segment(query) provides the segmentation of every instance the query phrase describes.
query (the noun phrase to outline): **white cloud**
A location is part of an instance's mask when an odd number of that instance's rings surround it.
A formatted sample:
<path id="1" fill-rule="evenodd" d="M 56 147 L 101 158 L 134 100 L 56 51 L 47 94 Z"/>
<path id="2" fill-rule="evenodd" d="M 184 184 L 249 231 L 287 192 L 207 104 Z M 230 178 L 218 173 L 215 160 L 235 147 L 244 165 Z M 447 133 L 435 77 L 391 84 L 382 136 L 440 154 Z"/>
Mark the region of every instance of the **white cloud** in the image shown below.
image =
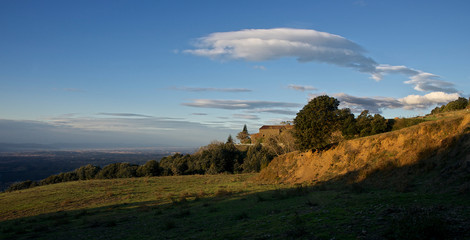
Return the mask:
<path id="1" fill-rule="evenodd" d="M 413 85 L 415 90 L 427 92 L 440 92 L 453 93 L 457 92 L 452 83 L 447 81 L 442 80 L 439 76 L 419 70 L 413 69 L 406 66 L 393 66 L 385 64 L 379 64 L 370 57 L 364 55 L 365 51 L 361 46 L 341 36 L 325 32 L 308 29 L 276 28 L 272 29 L 247 29 L 238 31 L 226 32 L 217 32 L 198 39 L 195 44 L 196 49 L 186 50 L 184 52 L 213 59 L 232 60 L 260 61 L 271 60 L 287 57 L 292 57 L 301 62 L 309 62 L 309 61 L 332 64 L 339 66 L 352 68 L 365 73 L 371 74 L 371 78 L 377 81 L 381 80 L 385 74 L 403 74 L 410 79 L 404 83 Z"/>
<path id="2" fill-rule="evenodd" d="M 264 108 L 277 107 L 286 108 L 299 107 L 301 104 L 284 102 L 262 101 L 238 100 L 225 100 L 203 99 L 196 99 L 189 103 L 183 103 L 182 105 L 193 107 L 207 108 L 228 109 L 251 109 Z"/>
<path id="3" fill-rule="evenodd" d="M 290 115 L 296 115 L 296 114 L 298 111 L 282 109 L 270 108 L 259 108 L 261 109 L 247 110 L 247 112 L 254 113 L 271 113 L 275 114 Z"/>
<path id="4" fill-rule="evenodd" d="M 424 109 L 440 104 L 445 104 L 451 101 L 455 100 L 459 97 L 459 93 L 454 93 L 450 94 L 442 92 L 433 92 L 423 95 L 410 95 L 403 98 L 370 97 L 359 97 L 353 96 L 343 93 L 333 95 L 341 102 L 341 107 L 345 107 L 349 108 L 354 112 L 360 112 L 363 110 L 368 110 L 372 113 L 382 113 L 382 109 L 392 109 L 401 108 L 409 110 L 414 109 Z"/>
<path id="5" fill-rule="evenodd" d="M 152 116 L 140 114 L 128 113 L 98 113 L 97 115 L 111 116 L 116 117 L 133 117 L 144 118 L 148 118 L 152 117 Z"/>
<path id="6" fill-rule="evenodd" d="M 457 93 L 454 93 L 450 94 L 442 92 L 432 92 L 430 93 L 422 96 L 418 95 L 410 95 L 399 100 L 403 103 L 405 109 L 407 109 L 426 108 L 436 104 L 445 104 L 451 101 L 453 101 L 459 98 L 461 96 Z"/>
<path id="7" fill-rule="evenodd" d="M 236 118 L 242 119 L 253 120 L 257 120 L 261 119 L 259 117 L 255 115 L 245 114 L 233 114 L 233 117 Z"/>
<path id="8" fill-rule="evenodd" d="M 256 65 L 252 67 L 255 69 L 264 70 L 266 70 L 266 67 L 261 65 Z"/>
<path id="9" fill-rule="evenodd" d="M 306 62 L 313 61 L 333 64 L 344 67 L 350 67 L 358 70 L 362 72 L 373 72 L 377 63 L 370 58 L 363 55 L 364 49 L 355 43 L 341 36 L 323 32 L 307 29 L 277 28 L 273 29 L 247 29 L 239 31 L 213 33 L 205 37 L 199 38 L 195 44 L 196 49 L 183 51 L 192 54 L 216 59 L 258 61 L 271 60 L 286 57 L 293 57 L 302 62 Z"/>
<path id="10" fill-rule="evenodd" d="M 405 66 L 393 66 L 385 64 L 381 64 L 381 65 L 376 66 L 376 70 L 374 74 L 372 74 L 372 78 L 377 81 L 379 81 L 383 79 L 383 74 L 397 73 L 407 75 L 415 75 L 419 74 L 419 71 L 409 68 Z"/>
<path id="11" fill-rule="evenodd" d="M 344 93 L 340 93 L 334 95 L 340 102 L 342 108 L 346 107 L 352 109 L 350 110 L 357 113 L 364 110 L 368 110 L 372 113 L 381 113 L 383 109 L 387 109 L 400 108 L 404 105 L 398 100 L 393 98 L 379 97 L 360 97 L 352 96 Z"/>
<path id="12" fill-rule="evenodd" d="M 439 76 L 429 73 L 424 72 L 420 72 L 419 74 L 414 75 L 410 77 L 410 80 L 405 82 L 405 83 L 415 85 L 414 89 L 418 91 L 441 91 L 449 93 L 454 93 L 458 91 L 454 88 L 453 89 L 454 84 L 451 83 L 446 81 L 441 80 Z"/>
<path id="13" fill-rule="evenodd" d="M 408 76 L 410 80 L 404 82 L 404 83 L 414 85 L 414 89 L 418 91 L 427 92 L 439 92 L 454 93 L 458 91 L 453 87 L 454 85 L 453 83 L 442 80 L 438 75 L 417 70 L 404 66 L 394 66 L 382 64 L 378 66 L 377 65 L 375 73 L 372 74 L 372 78 L 377 81 L 383 80 L 383 74 L 402 74 Z"/>
<path id="14" fill-rule="evenodd" d="M 299 91 L 313 91 L 318 90 L 318 89 L 312 86 L 304 86 L 300 85 L 290 84 L 288 87 L 288 88 Z"/>

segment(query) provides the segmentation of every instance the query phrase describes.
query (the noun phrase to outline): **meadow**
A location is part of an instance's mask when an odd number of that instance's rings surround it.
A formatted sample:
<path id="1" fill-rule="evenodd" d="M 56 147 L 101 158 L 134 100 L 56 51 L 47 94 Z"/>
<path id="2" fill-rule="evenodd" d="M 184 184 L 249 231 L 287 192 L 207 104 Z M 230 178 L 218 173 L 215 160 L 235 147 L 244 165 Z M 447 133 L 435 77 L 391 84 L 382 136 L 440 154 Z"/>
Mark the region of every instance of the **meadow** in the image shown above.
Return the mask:
<path id="1" fill-rule="evenodd" d="M 321 185 L 260 184 L 255 181 L 257 174 L 242 174 L 222 175 L 200 175 L 78 181 L 49 185 L 13 192 L 0 194 L 0 239 L 425 239 L 469 239 L 470 198 L 468 194 L 448 193 L 404 192 L 368 189 L 359 185 L 341 186 L 326 183 Z"/>

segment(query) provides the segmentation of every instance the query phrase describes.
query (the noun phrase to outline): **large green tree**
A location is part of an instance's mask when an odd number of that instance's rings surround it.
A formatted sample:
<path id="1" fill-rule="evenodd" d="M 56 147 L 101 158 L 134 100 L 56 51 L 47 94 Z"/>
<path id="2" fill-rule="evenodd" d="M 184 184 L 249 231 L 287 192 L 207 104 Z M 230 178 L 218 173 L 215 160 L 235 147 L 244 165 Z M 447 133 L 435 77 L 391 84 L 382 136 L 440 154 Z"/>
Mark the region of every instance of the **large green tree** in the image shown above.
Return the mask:
<path id="1" fill-rule="evenodd" d="M 319 96 L 313 99 L 298 112 L 294 122 L 295 129 L 294 134 L 298 145 L 301 150 L 320 149 L 325 147 L 331 144 L 332 136 L 333 132 L 339 129 L 342 120 L 338 108 L 340 102 L 335 98 L 324 95 L 323 96 Z"/>

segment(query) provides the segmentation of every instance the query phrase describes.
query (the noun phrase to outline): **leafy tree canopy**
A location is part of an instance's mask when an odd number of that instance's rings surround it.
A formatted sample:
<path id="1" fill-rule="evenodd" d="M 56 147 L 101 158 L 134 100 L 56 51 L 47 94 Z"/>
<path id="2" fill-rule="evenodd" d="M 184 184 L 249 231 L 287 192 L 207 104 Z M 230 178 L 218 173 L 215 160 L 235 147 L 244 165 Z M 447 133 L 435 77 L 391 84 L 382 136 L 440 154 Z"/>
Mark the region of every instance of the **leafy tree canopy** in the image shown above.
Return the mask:
<path id="1" fill-rule="evenodd" d="M 341 121 L 340 113 L 338 107 L 340 102 L 335 98 L 324 95 L 313 99 L 298 112 L 294 122 L 295 129 L 294 134 L 298 145 L 301 150 L 320 149 L 328 146 L 331 142 L 331 137 L 333 132 L 338 129 Z"/>

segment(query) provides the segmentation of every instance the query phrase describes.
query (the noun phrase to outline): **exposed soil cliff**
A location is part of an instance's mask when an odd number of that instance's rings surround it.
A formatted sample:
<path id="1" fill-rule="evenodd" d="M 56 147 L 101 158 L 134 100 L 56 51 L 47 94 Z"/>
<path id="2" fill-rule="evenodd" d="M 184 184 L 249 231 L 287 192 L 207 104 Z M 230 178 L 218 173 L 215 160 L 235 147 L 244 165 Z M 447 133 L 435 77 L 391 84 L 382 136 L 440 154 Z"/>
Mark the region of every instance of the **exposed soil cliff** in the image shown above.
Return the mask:
<path id="1" fill-rule="evenodd" d="M 405 191 L 409 188 L 418 187 L 425 190 L 436 189 L 445 190 L 450 188 L 468 192 L 470 179 L 470 113 L 464 110 L 456 114 L 448 115 L 440 120 L 425 122 L 415 126 L 392 132 L 342 142 L 330 150 L 319 152 L 293 152 L 274 159 L 260 174 L 258 180 L 268 182 L 309 183 L 324 182 L 363 183 L 377 187 L 392 188 Z"/>

